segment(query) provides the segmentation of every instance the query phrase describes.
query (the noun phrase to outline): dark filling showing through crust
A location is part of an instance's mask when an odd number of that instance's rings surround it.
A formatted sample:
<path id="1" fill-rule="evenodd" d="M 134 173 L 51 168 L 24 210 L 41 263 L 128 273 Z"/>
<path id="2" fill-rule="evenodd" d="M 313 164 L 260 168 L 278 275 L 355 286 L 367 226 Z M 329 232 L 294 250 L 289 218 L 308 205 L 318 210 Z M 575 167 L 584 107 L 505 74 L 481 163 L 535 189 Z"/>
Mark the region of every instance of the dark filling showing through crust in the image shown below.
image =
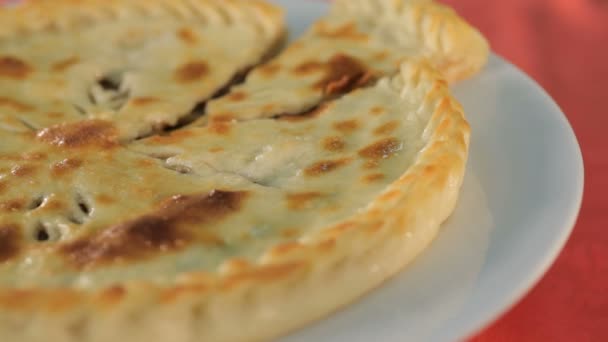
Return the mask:
<path id="1" fill-rule="evenodd" d="M 206 114 L 207 103 L 212 100 L 220 98 L 229 93 L 232 88 L 245 82 L 247 76 L 254 67 L 250 67 L 234 75 L 232 79 L 222 87 L 213 95 L 210 98 L 200 102 L 192 109 L 188 115 L 181 117 L 176 125 L 162 127 L 156 134 L 161 135 L 165 135 L 188 126 Z M 150 134 L 136 138 L 139 140 L 150 136 Z"/>
<path id="2" fill-rule="evenodd" d="M 373 87 L 376 83 L 378 78 L 375 72 L 370 70 L 360 61 L 356 58 L 345 54 L 336 54 L 324 63 L 304 63 L 296 68 L 295 72 L 307 72 L 307 69 L 322 69 L 325 75 L 313 85 L 314 89 L 322 91 L 322 99 L 315 105 L 305 110 L 295 113 L 281 113 L 272 117 L 276 119 L 295 122 L 316 117 L 324 112 L 329 106 L 329 104 L 358 89 L 362 88 Z"/>
<path id="3" fill-rule="evenodd" d="M 117 70 L 108 72 L 97 80 L 89 89 L 87 93 L 88 98 L 91 105 L 109 109 L 114 111 L 118 111 L 123 108 L 130 98 L 131 91 L 124 82 L 124 76 L 126 71 L 120 70 Z"/>

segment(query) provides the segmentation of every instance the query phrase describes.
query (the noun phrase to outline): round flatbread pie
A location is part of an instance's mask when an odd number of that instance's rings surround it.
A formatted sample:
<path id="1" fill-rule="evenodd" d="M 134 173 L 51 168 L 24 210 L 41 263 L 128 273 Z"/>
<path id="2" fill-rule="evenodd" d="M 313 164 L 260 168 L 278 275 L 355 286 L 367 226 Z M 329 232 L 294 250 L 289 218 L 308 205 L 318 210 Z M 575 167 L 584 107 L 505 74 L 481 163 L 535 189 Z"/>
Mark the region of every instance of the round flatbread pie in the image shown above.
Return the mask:
<path id="1" fill-rule="evenodd" d="M 0 10 L 0 64 L 0 341 L 254 341 L 275 338 L 333 311 L 374 288 L 418 255 L 431 242 L 455 206 L 464 174 L 470 132 L 461 107 L 449 92 L 448 83 L 475 74 L 484 64 L 489 49 L 483 37 L 450 10 L 431 1 L 381 0 L 336 1 L 331 12 L 288 48 L 278 54 L 285 32 L 281 9 L 259 0 L 156 0 L 152 1 L 46 0 Z"/>

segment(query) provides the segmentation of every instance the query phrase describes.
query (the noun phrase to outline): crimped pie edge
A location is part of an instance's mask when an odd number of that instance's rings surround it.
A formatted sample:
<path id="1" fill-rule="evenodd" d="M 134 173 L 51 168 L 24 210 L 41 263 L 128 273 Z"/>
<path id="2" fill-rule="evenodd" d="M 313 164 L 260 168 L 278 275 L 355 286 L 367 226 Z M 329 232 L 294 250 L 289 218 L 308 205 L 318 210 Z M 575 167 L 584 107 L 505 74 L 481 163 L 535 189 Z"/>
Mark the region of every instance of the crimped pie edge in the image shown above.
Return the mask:
<path id="1" fill-rule="evenodd" d="M 350 16 L 367 22 L 369 26 L 376 26 L 387 21 L 392 21 L 399 27 L 399 31 L 394 31 L 393 34 L 418 38 L 418 43 L 423 51 L 422 56 L 430 61 L 433 66 L 441 72 L 446 80 L 452 82 L 468 78 L 480 71 L 486 64 L 489 53 L 489 45 L 483 36 L 477 29 L 470 25 L 451 8 L 431 0 L 336 0 L 331 8 L 334 15 L 342 15 L 346 12 Z"/>

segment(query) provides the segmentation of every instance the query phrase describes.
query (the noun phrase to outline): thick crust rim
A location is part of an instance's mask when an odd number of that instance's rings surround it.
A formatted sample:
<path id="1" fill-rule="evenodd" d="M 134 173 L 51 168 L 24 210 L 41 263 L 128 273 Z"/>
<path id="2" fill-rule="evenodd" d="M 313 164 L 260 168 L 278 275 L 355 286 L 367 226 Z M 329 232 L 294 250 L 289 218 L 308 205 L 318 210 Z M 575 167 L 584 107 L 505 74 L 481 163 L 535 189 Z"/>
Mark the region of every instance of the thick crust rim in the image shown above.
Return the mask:
<path id="1" fill-rule="evenodd" d="M 467 78 L 475 74 L 485 66 L 489 53 L 489 45 L 485 39 L 478 30 L 470 25 L 452 9 L 431 0 L 336 0 L 332 8 L 333 15 L 340 17 L 347 15 L 353 17 L 371 27 L 377 27 L 381 25 L 389 25 L 395 29 L 393 33 L 398 41 L 403 41 L 405 46 L 415 45 L 423 51 L 420 55 L 430 61 L 432 65 L 444 75 L 445 79 L 451 82 Z"/>
<path id="2" fill-rule="evenodd" d="M 270 36 L 276 36 L 283 26 L 283 10 L 262 0 L 140 0 L 37 0 L 28 1 L 11 8 L 0 8 L 0 39 L 30 34 L 42 31 L 58 31 L 75 30 L 92 23 L 116 20 L 127 20 L 136 18 L 173 17 L 183 20 L 195 19 L 200 23 L 206 23 L 210 25 L 240 25 L 253 26 L 263 34 Z"/>

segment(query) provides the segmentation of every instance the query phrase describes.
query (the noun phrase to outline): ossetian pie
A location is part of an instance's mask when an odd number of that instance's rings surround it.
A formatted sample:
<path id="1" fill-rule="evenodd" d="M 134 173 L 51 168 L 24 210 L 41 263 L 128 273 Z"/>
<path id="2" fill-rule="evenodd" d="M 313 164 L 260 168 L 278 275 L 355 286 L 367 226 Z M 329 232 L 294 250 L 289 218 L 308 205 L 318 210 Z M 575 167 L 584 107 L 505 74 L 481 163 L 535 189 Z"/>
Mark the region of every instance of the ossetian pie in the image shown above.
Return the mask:
<path id="1" fill-rule="evenodd" d="M 449 9 L 430 1 L 384 0 L 339 0 L 306 34 L 279 54 L 285 31 L 281 10 L 261 0 L 61 0 L 32 2 L 0 10 L 0 288 L 0 341 L 248 341 L 274 338 L 349 303 L 402 268 L 432 241 L 441 224 L 455 206 L 465 167 L 470 129 L 447 83 L 473 75 L 483 67 L 489 50 L 483 37 Z"/>

